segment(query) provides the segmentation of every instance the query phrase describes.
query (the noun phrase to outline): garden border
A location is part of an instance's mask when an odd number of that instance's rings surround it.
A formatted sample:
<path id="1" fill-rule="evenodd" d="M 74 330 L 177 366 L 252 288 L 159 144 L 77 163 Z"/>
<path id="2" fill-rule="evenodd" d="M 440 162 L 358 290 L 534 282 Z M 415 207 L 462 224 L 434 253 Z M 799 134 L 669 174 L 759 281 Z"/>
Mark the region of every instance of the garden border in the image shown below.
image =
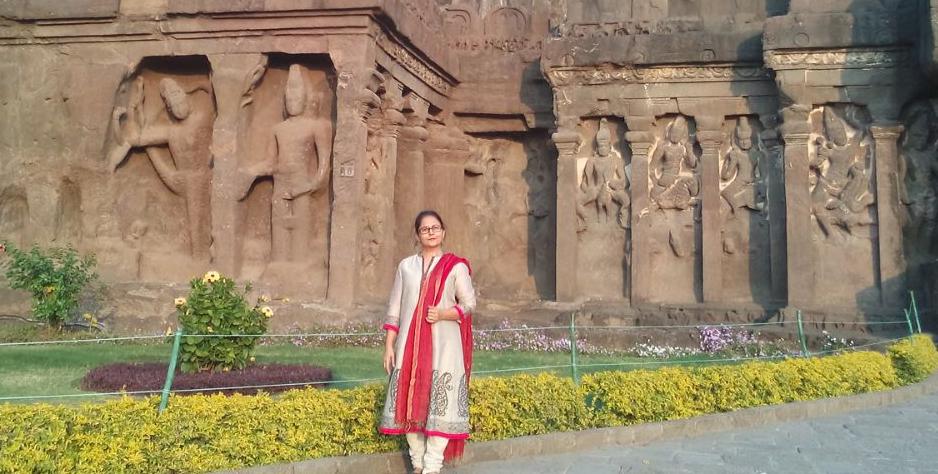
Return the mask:
<path id="1" fill-rule="evenodd" d="M 938 391 L 938 372 L 920 382 L 892 390 L 751 408 L 685 419 L 626 426 L 563 432 L 467 444 L 464 457 L 458 465 L 504 460 L 521 457 L 584 451 L 618 445 L 629 446 L 691 437 L 732 430 L 760 427 L 773 423 L 832 415 L 844 412 L 874 408 L 909 401 Z M 323 458 L 292 463 L 262 466 L 215 472 L 218 474 L 336 474 L 350 472 L 366 472 L 370 474 L 398 474 L 411 472 L 403 452 Z"/>

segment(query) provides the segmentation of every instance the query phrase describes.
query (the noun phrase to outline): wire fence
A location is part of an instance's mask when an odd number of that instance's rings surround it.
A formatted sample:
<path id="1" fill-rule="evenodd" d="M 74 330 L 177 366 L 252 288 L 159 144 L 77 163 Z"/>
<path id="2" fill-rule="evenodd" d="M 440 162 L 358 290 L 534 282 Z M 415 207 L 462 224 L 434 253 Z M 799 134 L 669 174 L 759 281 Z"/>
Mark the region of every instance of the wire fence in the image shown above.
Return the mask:
<path id="1" fill-rule="evenodd" d="M 617 326 L 580 326 L 576 324 L 576 314 L 571 314 L 570 324 L 566 326 L 546 326 L 488 329 L 473 329 L 474 334 L 560 330 L 569 331 L 570 363 L 471 371 L 473 375 L 491 375 L 526 372 L 568 370 L 575 383 L 580 384 L 580 370 L 676 365 L 693 365 L 731 363 L 759 360 L 776 360 L 792 357 L 787 354 L 759 355 L 732 357 L 670 360 L 666 358 L 657 360 L 590 363 L 583 363 L 579 360 L 577 331 L 587 330 L 639 331 L 673 329 L 697 329 L 710 327 L 750 329 L 776 325 L 797 324 L 802 357 L 826 356 L 849 351 L 888 345 L 922 332 L 920 319 L 914 293 L 909 292 L 910 303 L 908 308 L 902 308 L 906 320 L 861 322 L 855 321 L 816 321 L 804 320 L 800 310 L 796 311 L 796 321 L 771 321 L 747 323 L 722 324 Z M 277 388 L 297 388 L 330 385 L 353 384 L 386 381 L 387 377 L 250 385 L 227 386 L 183 389 L 173 389 L 172 385 L 179 353 L 179 347 L 183 338 L 326 338 L 383 336 L 385 332 L 351 333 L 346 332 L 334 333 L 247 334 L 184 334 L 180 327 L 174 334 L 167 334 L 46 341 L 29 341 L 0 343 L 0 347 L 14 347 L 65 344 L 79 344 L 162 339 L 173 339 L 173 348 L 163 390 L 146 390 L 47 395 L 11 396 L 0 397 L 0 402 L 31 400 L 66 399 L 131 395 L 161 395 L 160 411 L 165 410 L 170 393 L 218 392 L 241 390 L 255 390 Z M 907 326 L 910 335 L 853 346 L 810 352 L 807 347 L 804 324 L 829 325 L 872 325 L 877 326 L 898 325 Z"/>

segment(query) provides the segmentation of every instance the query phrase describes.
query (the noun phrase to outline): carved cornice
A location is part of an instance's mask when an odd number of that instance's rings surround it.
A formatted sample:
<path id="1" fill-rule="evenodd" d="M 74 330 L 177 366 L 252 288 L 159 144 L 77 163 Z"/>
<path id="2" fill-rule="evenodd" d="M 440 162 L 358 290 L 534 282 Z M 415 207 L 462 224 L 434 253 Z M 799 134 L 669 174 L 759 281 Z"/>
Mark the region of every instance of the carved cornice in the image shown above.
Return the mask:
<path id="1" fill-rule="evenodd" d="M 571 68 L 567 67 L 555 68 L 547 71 L 552 86 L 583 85 L 594 85 L 616 83 L 702 82 L 753 81 L 761 81 L 772 80 L 772 72 L 766 69 L 756 66 L 706 66 L 685 65 L 681 66 L 626 66 L 595 68 Z"/>
<path id="2" fill-rule="evenodd" d="M 376 42 L 378 46 L 392 58 L 430 87 L 439 92 L 445 95 L 449 95 L 452 86 L 449 81 L 435 71 L 405 47 L 392 39 L 383 31 L 379 30 L 376 34 Z"/>
<path id="3" fill-rule="evenodd" d="M 906 49 L 839 49 L 837 50 L 787 50 L 765 51 L 764 58 L 766 66 L 775 70 L 798 69 L 837 69 L 860 68 L 881 68 L 900 67 L 908 64 L 910 59 L 910 52 Z"/>

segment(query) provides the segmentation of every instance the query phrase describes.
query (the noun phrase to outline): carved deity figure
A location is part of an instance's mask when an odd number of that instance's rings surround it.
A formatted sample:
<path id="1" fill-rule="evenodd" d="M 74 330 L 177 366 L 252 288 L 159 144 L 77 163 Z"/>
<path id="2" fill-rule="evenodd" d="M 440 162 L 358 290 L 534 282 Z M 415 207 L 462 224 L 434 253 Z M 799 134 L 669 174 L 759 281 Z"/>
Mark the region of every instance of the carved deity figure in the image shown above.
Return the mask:
<path id="1" fill-rule="evenodd" d="M 308 93 L 301 66 L 295 64 L 290 66 L 284 94 L 285 106 L 285 120 L 274 126 L 264 160 L 245 170 L 247 178 L 241 196 L 243 200 L 249 193 L 253 182 L 260 177 L 269 176 L 273 178 L 273 194 L 271 204 L 271 263 L 287 264 L 302 261 L 309 255 L 308 248 L 314 227 L 312 201 L 314 194 L 325 189 L 328 180 L 332 150 L 332 126 L 330 121 L 318 117 L 319 97 Z"/>
<path id="2" fill-rule="evenodd" d="M 581 220 L 581 228 L 585 228 L 585 223 L 587 216 L 587 206 L 590 202 L 595 204 L 597 222 L 609 222 L 617 214 L 620 227 L 628 228 L 628 219 L 630 200 L 628 193 L 629 181 L 621 157 L 612 153 L 611 136 L 607 121 L 604 117 L 600 122 L 599 129 L 596 136 L 596 154 L 589 158 L 585 165 L 584 173 L 577 199 L 577 213 Z M 618 212 L 614 204 L 618 205 Z"/>
<path id="3" fill-rule="evenodd" d="M 901 203 L 908 205 L 908 222 L 906 226 L 910 228 L 916 249 L 926 253 L 932 253 L 938 250 L 938 193 L 938 143 L 932 136 L 932 124 L 930 114 L 923 110 L 913 115 L 910 121 L 901 145 L 899 160 L 898 178 Z"/>
<path id="4" fill-rule="evenodd" d="M 874 197 L 869 191 L 869 179 L 864 163 L 868 148 L 862 145 L 863 133 L 859 132 L 849 139 L 844 121 L 837 115 L 831 107 L 824 107 L 823 116 L 825 136 L 817 137 L 817 155 L 810 161 L 810 168 L 815 171 L 816 184 L 812 194 L 812 211 L 821 229 L 827 236 L 838 240 L 843 238 L 841 230 L 834 226 L 840 226 L 852 233 L 857 226 L 871 224 L 872 220 L 866 209 L 873 204 Z"/>
<path id="5" fill-rule="evenodd" d="M 212 174 L 211 170 L 212 156 L 211 149 L 214 115 L 211 111 L 193 106 L 188 94 L 200 89 L 210 93 L 210 85 L 200 83 L 189 92 L 172 78 L 163 78 L 159 84 L 160 94 L 169 113 L 170 124 L 148 124 L 143 112 L 144 90 L 143 78 L 137 78 L 128 109 L 121 107 L 115 109 L 112 126 L 119 144 L 108 155 L 108 167 L 113 173 L 126 158 L 131 149 L 143 147 L 163 183 L 174 193 L 185 198 L 191 256 L 198 260 L 209 259 L 211 240 L 211 219 L 210 198 Z M 121 127 L 121 118 L 126 118 L 126 123 Z"/>
<path id="6" fill-rule="evenodd" d="M 752 130 L 747 117 L 740 117 L 734 130 L 732 146 L 726 155 L 721 171 L 721 180 L 726 181 L 733 180 L 722 190 L 721 195 L 729 205 L 730 213 L 735 215 L 737 209 L 744 207 L 761 212 L 764 208 L 764 202 L 759 202 L 755 184 L 762 178 L 759 166 L 763 154 L 753 146 L 752 135 Z"/>
<path id="7" fill-rule="evenodd" d="M 653 185 L 651 192 L 652 210 L 685 210 L 696 204 L 699 191 L 699 183 L 696 177 L 682 175 L 686 166 L 692 169 L 696 168 L 697 157 L 690 142 L 688 123 L 682 116 L 678 116 L 667 127 L 664 141 L 659 140 L 651 159 L 650 168 Z M 670 231 L 669 239 L 673 252 L 679 257 L 683 257 L 685 253 L 684 245 L 679 233 L 672 227 Z"/>

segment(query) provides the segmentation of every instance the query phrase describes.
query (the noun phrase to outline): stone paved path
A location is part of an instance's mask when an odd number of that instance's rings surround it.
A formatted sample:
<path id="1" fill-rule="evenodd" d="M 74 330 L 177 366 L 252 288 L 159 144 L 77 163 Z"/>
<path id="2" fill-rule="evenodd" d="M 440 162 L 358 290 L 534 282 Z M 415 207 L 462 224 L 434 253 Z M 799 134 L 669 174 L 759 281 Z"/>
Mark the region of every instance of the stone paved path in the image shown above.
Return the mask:
<path id="1" fill-rule="evenodd" d="M 719 433 L 714 435 L 640 446 L 606 448 L 593 451 L 492 462 L 464 466 L 449 473 L 468 474 L 561 474 L 688 473 L 699 474 L 722 473 L 873 474 L 938 473 L 938 394 L 932 394 L 908 403 L 814 419 L 774 424 L 760 428 Z"/>

